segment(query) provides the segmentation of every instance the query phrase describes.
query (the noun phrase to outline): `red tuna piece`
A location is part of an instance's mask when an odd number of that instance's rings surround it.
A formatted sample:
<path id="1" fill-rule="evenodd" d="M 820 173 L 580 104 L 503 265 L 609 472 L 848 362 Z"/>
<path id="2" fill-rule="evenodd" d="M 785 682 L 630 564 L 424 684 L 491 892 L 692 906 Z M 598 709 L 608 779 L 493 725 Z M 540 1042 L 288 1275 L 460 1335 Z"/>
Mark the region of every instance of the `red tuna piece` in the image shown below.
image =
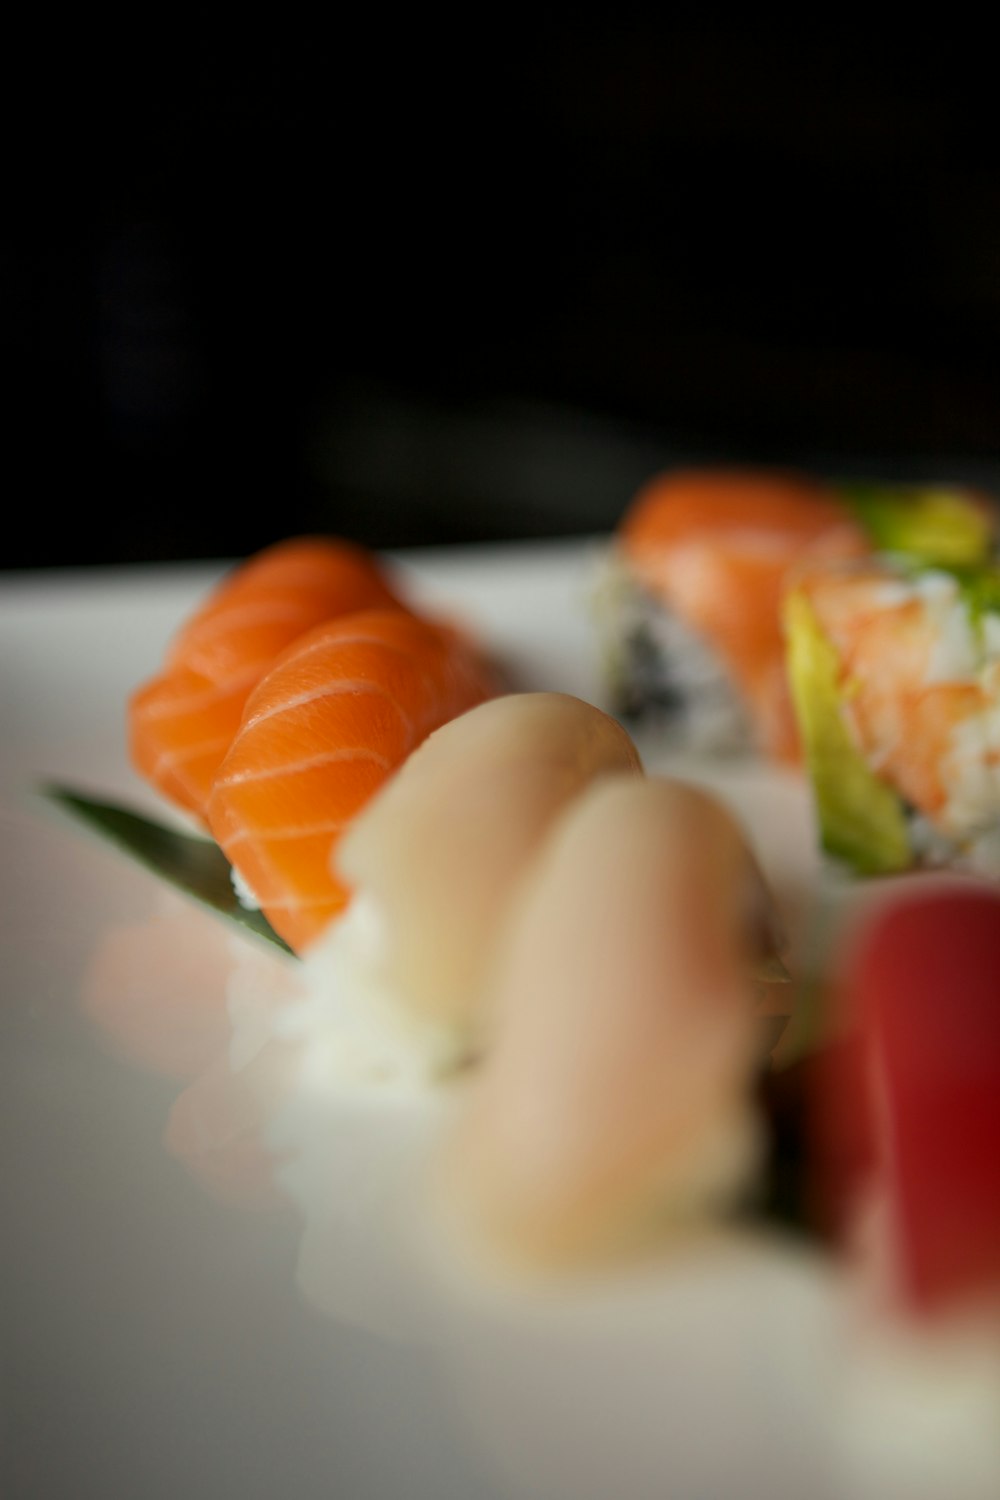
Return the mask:
<path id="1" fill-rule="evenodd" d="M 853 1018 L 855 1046 L 843 1051 L 854 1065 L 830 1072 L 821 1115 L 837 1140 L 853 1142 L 853 1163 L 873 1162 L 881 1190 L 887 1195 L 901 1292 L 913 1309 L 928 1312 L 965 1297 L 1000 1287 L 1000 891 L 973 883 L 934 881 L 877 906 L 848 953 L 839 996 Z M 870 1136 L 869 1149 L 858 1151 L 858 1125 Z"/>

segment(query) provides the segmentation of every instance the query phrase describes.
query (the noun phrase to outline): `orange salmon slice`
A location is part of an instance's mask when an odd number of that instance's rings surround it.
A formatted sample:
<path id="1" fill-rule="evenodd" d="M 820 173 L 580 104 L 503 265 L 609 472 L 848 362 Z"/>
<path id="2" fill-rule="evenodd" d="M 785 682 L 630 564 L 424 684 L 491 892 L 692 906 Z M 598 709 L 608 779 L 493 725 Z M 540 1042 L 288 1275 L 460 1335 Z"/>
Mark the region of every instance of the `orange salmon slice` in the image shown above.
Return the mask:
<path id="1" fill-rule="evenodd" d="M 367 608 L 404 608 L 373 556 L 354 544 L 336 538 L 304 537 L 291 539 L 260 552 L 233 572 L 182 628 L 169 647 L 162 672 L 135 690 L 129 700 L 127 712 L 130 759 L 138 771 L 171 801 L 204 822 L 209 795 L 216 773 L 239 727 L 247 696 L 279 655 L 294 640 L 323 621 Z"/>
<path id="2" fill-rule="evenodd" d="M 364 611 L 314 628 L 289 647 L 248 697 L 241 726 L 217 774 L 207 808 L 213 836 L 254 895 L 271 924 L 296 952 L 302 952 L 345 907 L 351 894 L 333 873 L 333 854 L 341 832 L 407 756 L 434 729 L 503 690 L 496 669 L 455 629 L 399 611 Z"/>
<path id="3" fill-rule="evenodd" d="M 804 558 L 825 560 L 860 555 L 870 550 L 867 539 L 845 505 L 820 482 L 793 473 L 734 470 L 680 470 L 656 477 L 640 490 L 619 527 L 619 544 L 635 577 L 710 644 L 725 663 L 752 716 L 762 750 L 779 760 L 795 763 L 800 757 L 799 741 L 785 675 L 781 604 L 791 570 Z"/>

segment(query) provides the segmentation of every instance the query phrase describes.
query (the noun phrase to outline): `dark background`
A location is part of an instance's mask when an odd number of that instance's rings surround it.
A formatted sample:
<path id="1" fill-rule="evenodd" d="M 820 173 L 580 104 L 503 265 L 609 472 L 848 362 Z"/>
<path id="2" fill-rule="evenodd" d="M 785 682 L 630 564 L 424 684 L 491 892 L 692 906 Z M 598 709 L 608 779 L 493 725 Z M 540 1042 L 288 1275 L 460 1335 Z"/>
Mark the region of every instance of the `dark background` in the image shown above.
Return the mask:
<path id="1" fill-rule="evenodd" d="M 332 37 L 177 34 L 177 22 L 72 39 L 24 58 L 16 132 L 10 135 L 2 273 L 10 514 L 0 567 L 233 557 L 300 530 L 340 531 L 377 547 L 586 533 L 612 526 L 639 482 L 657 466 L 687 461 L 798 464 L 826 473 L 966 481 L 1000 489 L 1000 165 L 990 51 L 984 38 L 933 29 L 881 36 L 851 28 L 767 33 L 759 18 L 723 29 L 610 9 L 602 20 L 481 21 L 475 32 L 377 17 L 349 31 L 331 15 Z"/>

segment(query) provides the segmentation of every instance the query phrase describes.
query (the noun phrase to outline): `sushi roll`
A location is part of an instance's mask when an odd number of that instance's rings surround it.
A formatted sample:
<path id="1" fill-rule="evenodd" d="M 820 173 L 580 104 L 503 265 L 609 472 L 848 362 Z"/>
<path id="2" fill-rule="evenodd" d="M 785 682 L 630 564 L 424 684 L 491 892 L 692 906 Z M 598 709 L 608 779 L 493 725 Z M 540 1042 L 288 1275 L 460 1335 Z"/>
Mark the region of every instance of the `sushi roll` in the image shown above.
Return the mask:
<path id="1" fill-rule="evenodd" d="M 920 567 L 900 556 L 886 554 L 800 572 L 784 603 L 789 679 L 812 788 L 821 844 L 829 856 L 856 875 L 892 874 L 922 866 L 956 867 L 1000 877 L 1000 567 L 956 568 Z"/>
<path id="2" fill-rule="evenodd" d="M 649 726 L 669 746 L 697 752 L 762 754 L 781 763 L 798 763 L 802 748 L 785 676 L 781 604 L 791 572 L 802 565 L 890 552 L 926 565 L 977 566 L 988 558 L 996 533 L 996 517 L 987 498 L 962 489 L 831 483 L 807 475 L 767 469 L 684 469 L 657 475 L 641 488 L 617 526 L 597 600 L 598 629 L 603 649 L 603 671 L 614 712 L 632 727 Z"/>

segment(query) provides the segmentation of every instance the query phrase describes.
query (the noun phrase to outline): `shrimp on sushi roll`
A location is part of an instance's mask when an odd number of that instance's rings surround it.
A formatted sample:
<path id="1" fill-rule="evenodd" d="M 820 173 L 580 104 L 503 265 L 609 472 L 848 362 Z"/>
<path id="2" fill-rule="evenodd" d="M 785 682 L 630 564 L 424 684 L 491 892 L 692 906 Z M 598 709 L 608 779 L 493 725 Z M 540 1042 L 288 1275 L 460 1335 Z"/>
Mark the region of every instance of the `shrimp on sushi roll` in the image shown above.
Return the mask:
<path id="1" fill-rule="evenodd" d="M 790 681 L 813 791 L 821 840 L 825 850 L 858 875 L 885 874 L 927 865 L 964 868 L 1000 877 L 1000 567 L 994 564 L 969 569 L 922 568 L 898 557 L 882 556 L 801 572 L 784 603 Z"/>
<path id="2" fill-rule="evenodd" d="M 799 566 L 891 551 L 927 564 L 974 565 L 985 561 L 996 533 L 996 518 L 986 498 L 962 488 L 880 484 L 837 484 L 805 474 L 762 468 L 672 470 L 652 477 L 639 491 L 617 526 L 597 610 L 613 711 L 630 724 L 654 726 L 668 744 L 679 749 L 716 753 L 757 753 L 790 765 L 801 761 L 801 741 L 787 686 L 780 607 L 791 572 Z"/>

